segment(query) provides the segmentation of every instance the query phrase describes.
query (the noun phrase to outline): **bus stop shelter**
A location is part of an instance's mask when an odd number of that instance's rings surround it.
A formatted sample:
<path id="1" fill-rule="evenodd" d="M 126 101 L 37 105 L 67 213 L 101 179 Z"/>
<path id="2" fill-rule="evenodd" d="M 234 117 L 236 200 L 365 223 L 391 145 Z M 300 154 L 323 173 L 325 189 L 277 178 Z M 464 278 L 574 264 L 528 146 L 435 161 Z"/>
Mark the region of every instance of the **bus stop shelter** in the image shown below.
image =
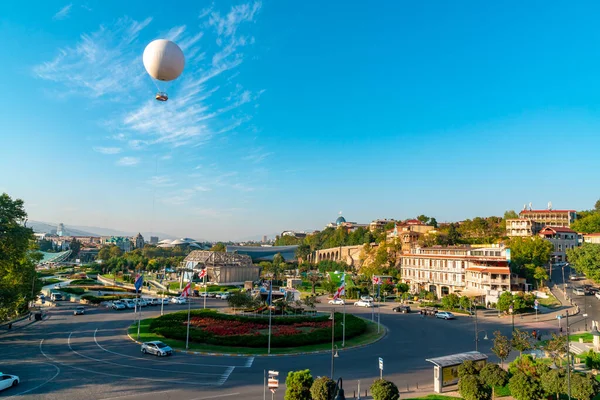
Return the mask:
<path id="1" fill-rule="evenodd" d="M 442 393 L 444 387 L 452 386 L 458 384 L 458 367 L 465 361 L 471 361 L 482 366 L 485 365 L 487 359 L 487 355 L 476 351 L 472 351 L 435 358 L 427 359 L 425 360 L 434 364 L 434 391 L 437 393 Z"/>

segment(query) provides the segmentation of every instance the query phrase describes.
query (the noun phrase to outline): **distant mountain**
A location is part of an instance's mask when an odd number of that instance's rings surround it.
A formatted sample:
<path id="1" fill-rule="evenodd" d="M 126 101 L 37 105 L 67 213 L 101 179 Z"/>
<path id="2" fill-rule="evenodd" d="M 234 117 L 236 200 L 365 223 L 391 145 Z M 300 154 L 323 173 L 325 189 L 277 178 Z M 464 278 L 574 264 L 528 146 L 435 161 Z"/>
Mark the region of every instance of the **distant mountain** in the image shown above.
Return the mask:
<path id="1" fill-rule="evenodd" d="M 261 242 L 263 238 L 263 235 L 253 235 L 255 236 L 250 236 L 241 238 L 237 241 L 240 242 Z M 267 240 L 274 240 L 278 234 L 279 233 L 275 234 L 267 234 Z"/>
<path id="2" fill-rule="evenodd" d="M 135 236 L 139 232 L 128 232 L 109 228 L 80 226 L 73 226 L 65 225 L 65 234 L 69 236 Z M 27 226 L 32 228 L 36 233 L 51 233 L 52 231 L 56 231 L 58 224 L 54 224 L 36 221 L 28 221 Z M 160 240 L 167 239 L 177 239 L 178 237 L 173 235 L 160 232 L 140 232 L 146 241 L 149 241 L 150 236 L 158 236 Z M 199 241 L 203 239 L 195 239 Z"/>

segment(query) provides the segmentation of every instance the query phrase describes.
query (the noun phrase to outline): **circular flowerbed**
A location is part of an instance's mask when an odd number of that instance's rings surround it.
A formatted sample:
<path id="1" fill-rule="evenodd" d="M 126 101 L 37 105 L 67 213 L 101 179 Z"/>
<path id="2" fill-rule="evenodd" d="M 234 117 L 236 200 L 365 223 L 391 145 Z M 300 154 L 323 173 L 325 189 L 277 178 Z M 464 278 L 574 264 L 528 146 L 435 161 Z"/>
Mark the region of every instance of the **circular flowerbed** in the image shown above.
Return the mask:
<path id="1" fill-rule="evenodd" d="M 267 347 L 269 319 L 264 317 L 252 317 L 222 314 L 212 310 L 193 310 L 190 322 L 190 338 L 192 342 L 235 347 Z M 312 317 L 305 316 L 295 317 L 272 317 L 271 347 L 292 347 L 331 342 L 331 327 L 332 323 L 328 315 Z M 155 318 L 150 325 L 150 331 L 170 339 L 185 340 L 187 328 L 187 311 L 182 311 Z M 346 314 L 346 340 L 366 332 L 367 327 L 365 321 L 350 314 Z M 336 312 L 335 340 L 342 340 L 342 315 Z"/>

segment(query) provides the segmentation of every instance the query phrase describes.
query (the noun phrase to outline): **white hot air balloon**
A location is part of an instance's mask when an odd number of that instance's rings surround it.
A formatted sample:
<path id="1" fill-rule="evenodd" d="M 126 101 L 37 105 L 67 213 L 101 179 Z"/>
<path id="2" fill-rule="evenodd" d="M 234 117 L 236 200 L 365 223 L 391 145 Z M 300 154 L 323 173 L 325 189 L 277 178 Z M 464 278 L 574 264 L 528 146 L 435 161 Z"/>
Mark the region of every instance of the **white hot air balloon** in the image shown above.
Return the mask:
<path id="1" fill-rule="evenodd" d="M 172 81 L 178 78 L 181 74 L 185 65 L 185 58 L 183 53 L 178 45 L 171 41 L 163 39 L 159 39 L 153 41 L 146 46 L 143 55 L 143 64 L 148 74 L 154 79 L 165 82 Z M 168 94 L 160 90 L 156 95 L 156 99 L 160 101 L 168 101 Z"/>

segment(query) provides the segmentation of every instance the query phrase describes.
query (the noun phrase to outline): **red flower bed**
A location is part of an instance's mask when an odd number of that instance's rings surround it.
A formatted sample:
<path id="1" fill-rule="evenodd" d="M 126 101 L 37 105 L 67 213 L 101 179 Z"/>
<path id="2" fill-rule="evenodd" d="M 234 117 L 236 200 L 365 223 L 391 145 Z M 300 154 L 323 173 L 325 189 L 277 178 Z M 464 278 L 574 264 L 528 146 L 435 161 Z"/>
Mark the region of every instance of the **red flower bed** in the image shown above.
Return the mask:
<path id="1" fill-rule="evenodd" d="M 191 320 L 191 326 L 219 336 L 250 335 L 259 335 L 264 333 L 268 326 L 264 324 L 248 321 L 221 320 L 209 317 L 193 317 Z M 277 336 L 289 336 L 301 333 L 310 333 L 316 329 L 331 328 L 331 321 L 325 321 L 317 322 L 307 321 L 288 325 L 272 325 L 272 335 Z"/>

